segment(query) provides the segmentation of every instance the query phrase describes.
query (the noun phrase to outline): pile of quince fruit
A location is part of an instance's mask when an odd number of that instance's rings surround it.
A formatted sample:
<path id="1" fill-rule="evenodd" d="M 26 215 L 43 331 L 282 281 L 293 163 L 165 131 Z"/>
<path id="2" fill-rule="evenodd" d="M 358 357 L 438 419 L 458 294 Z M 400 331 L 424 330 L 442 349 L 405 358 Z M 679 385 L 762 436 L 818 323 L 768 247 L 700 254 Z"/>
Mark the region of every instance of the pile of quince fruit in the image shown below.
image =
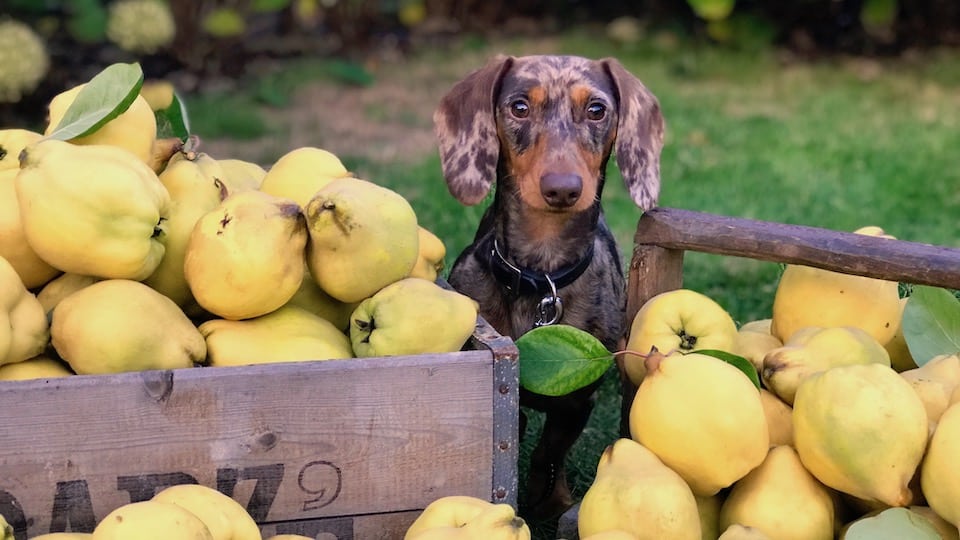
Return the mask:
<path id="1" fill-rule="evenodd" d="M 43 134 L 13 127 L 0 130 L 0 380 L 163 369 L 454 352 L 461 349 L 476 328 L 477 304 L 438 281 L 446 251 L 442 240 L 421 225 L 410 203 L 398 192 L 351 174 L 336 155 L 315 146 L 294 148 L 266 168 L 240 159 L 216 158 L 199 150 L 199 138 L 158 136 L 158 114 L 170 108 L 176 97 L 169 83 L 134 87 L 131 101 L 82 134 L 71 130 L 70 119 L 77 119 L 76 102 L 91 103 L 93 80 L 57 95 L 49 104 L 49 122 Z"/>
<path id="2" fill-rule="evenodd" d="M 230 497 L 210 487 L 197 484 L 181 484 L 168 487 L 156 493 L 151 499 L 126 504 L 114 509 L 97 523 L 92 533 L 66 532 L 50 533 L 33 536 L 30 540 L 314 540 L 308 537 L 292 534 L 280 534 L 264 538 L 258 525 L 243 506 Z M 13 529 L 0 515 L 0 540 L 14 540 Z"/>
<path id="3" fill-rule="evenodd" d="M 231 498 L 212 488 L 196 484 L 181 484 L 165 488 L 148 500 L 123 505 L 115 509 L 98 522 L 92 533 L 61 532 L 33 536 L 28 540 L 314 540 L 309 537 L 293 534 L 280 534 L 264 538 L 256 523 L 243 506 Z M 426 507 L 405 532 L 404 540 L 531 540 L 530 531 L 524 520 L 516 515 L 511 505 L 493 503 L 471 496 L 447 496 L 438 499 Z M 0 540 L 14 540 L 14 530 L 0 515 Z"/>
<path id="4" fill-rule="evenodd" d="M 577 523 L 580 539 L 735 539 L 806 540 L 903 538 L 957 540 L 960 519 L 960 357 L 955 351 L 928 358 L 913 358 L 901 325 L 906 304 L 916 295 L 902 298 L 899 283 L 796 265 L 787 265 L 776 288 L 771 318 L 738 325 L 723 307 L 706 295 L 685 288 L 651 297 L 635 315 L 622 368 L 637 388 L 629 413 L 630 435 L 609 446 L 600 457 L 594 480 L 580 503 Z M 889 236 L 875 226 L 854 232 L 876 236 Z"/>

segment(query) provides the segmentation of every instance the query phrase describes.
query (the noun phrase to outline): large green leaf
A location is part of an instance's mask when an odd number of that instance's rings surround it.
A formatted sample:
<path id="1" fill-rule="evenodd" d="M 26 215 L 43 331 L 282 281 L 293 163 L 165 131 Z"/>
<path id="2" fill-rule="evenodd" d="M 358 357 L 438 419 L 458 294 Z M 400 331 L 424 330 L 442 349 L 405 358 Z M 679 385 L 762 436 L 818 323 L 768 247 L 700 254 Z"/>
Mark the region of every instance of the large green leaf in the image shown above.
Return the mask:
<path id="1" fill-rule="evenodd" d="M 190 130 L 188 114 L 185 105 L 175 92 L 171 104 L 165 109 L 155 112 L 157 123 L 157 138 L 176 137 L 184 141 L 190 136 Z"/>
<path id="2" fill-rule="evenodd" d="M 78 94 L 55 129 L 47 137 L 66 141 L 91 134 L 114 118 L 125 112 L 138 96 L 144 77 L 139 63 L 124 64 L 118 63 L 107 67 L 91 79 Z"/>
<path id="3" fill-rule="evenodd" d="M 586 386 L 600 378 L 613 363 L 613 355 L 591 334 L 571 326 L 559 324 L 536 328 L 526 333 L 516 340 L 520 361 L 520 384 L 526 389 L 539 394 L 550 396 L 564 395 Z"/>
<path id="4" fill-rule="evenodd" d="M 905 508 L 890 508 L 875 515 L 859 519 L 853 522 L 841 537 L 844 540 L 941 540 L 940 535 L 929 519 Z"/>
<path id="5" fill-rule="evenodd" d="M 691 353 L 702 354 L 714 357 L 724 361 L 732 365 L 742 371 L 759 390 L 761 385 L 759 376 L 755 367 L 749 360 L 741 356 L 720 350 L 708 349 L 696 350 Z"/>
<path id="6" fill-rule="evenodd" d="M 902 331 L 909 350 L 917 365 L 921 366 L 937 355 L 960 353 L 960 301 L 947 289 L 925 286 L 914 286 L 903 313 Z"/>

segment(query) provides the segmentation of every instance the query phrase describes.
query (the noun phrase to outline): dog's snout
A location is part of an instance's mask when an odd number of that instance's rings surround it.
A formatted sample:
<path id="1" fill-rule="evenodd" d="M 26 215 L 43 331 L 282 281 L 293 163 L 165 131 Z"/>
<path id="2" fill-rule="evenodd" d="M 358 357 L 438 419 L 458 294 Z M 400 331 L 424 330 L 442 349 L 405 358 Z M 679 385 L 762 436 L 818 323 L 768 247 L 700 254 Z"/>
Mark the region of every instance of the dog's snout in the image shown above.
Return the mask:
<path id="1" fill-rule="evenodd" d="M 569 173 L 554 173 L 553 172 L 543 174 L 540 181 L 540 188 L 542 196 L 549 206 L 557 208 L 566 208 L 574 205 L 580 198 L 583 188 L 583 183 L 580 175 Z"/>

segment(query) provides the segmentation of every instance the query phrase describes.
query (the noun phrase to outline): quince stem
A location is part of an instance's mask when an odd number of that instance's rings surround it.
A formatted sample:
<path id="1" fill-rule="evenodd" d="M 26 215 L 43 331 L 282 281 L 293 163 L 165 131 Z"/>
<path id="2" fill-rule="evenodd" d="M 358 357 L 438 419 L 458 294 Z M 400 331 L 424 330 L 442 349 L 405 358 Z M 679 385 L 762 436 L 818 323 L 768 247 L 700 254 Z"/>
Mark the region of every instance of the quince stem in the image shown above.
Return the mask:
<path id="1" fill-rule="evenodd" d="M 647 372 L 650 373 L 657 370 L 663 358 L 677 351 L 675 349 L 670 351 L 666 354 L 661 353 L 654 345 L 649 352 L 645 353 L 626 349 L 615 352 L 614 357 L 623 354 L 630 354 L 642 358 L 644 362 L 644 366 Z"/>

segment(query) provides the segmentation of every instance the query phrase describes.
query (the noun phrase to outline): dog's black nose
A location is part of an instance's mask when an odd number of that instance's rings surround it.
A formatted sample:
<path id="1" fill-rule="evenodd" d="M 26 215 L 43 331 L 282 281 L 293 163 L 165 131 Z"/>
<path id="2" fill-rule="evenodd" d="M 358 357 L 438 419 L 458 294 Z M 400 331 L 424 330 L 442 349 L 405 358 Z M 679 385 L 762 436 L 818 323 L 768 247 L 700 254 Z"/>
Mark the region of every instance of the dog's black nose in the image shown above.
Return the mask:
<path id="1" fill-rule="evenodd" d="M 566 208 L 575 204 L 581 195 L 583 186 L 582 179 L 579 175 L 568 173 L 556 173 L 550 172 L 542 175 L 540 181 L 541 194 L 549 206 L 557 208 Z"/>

